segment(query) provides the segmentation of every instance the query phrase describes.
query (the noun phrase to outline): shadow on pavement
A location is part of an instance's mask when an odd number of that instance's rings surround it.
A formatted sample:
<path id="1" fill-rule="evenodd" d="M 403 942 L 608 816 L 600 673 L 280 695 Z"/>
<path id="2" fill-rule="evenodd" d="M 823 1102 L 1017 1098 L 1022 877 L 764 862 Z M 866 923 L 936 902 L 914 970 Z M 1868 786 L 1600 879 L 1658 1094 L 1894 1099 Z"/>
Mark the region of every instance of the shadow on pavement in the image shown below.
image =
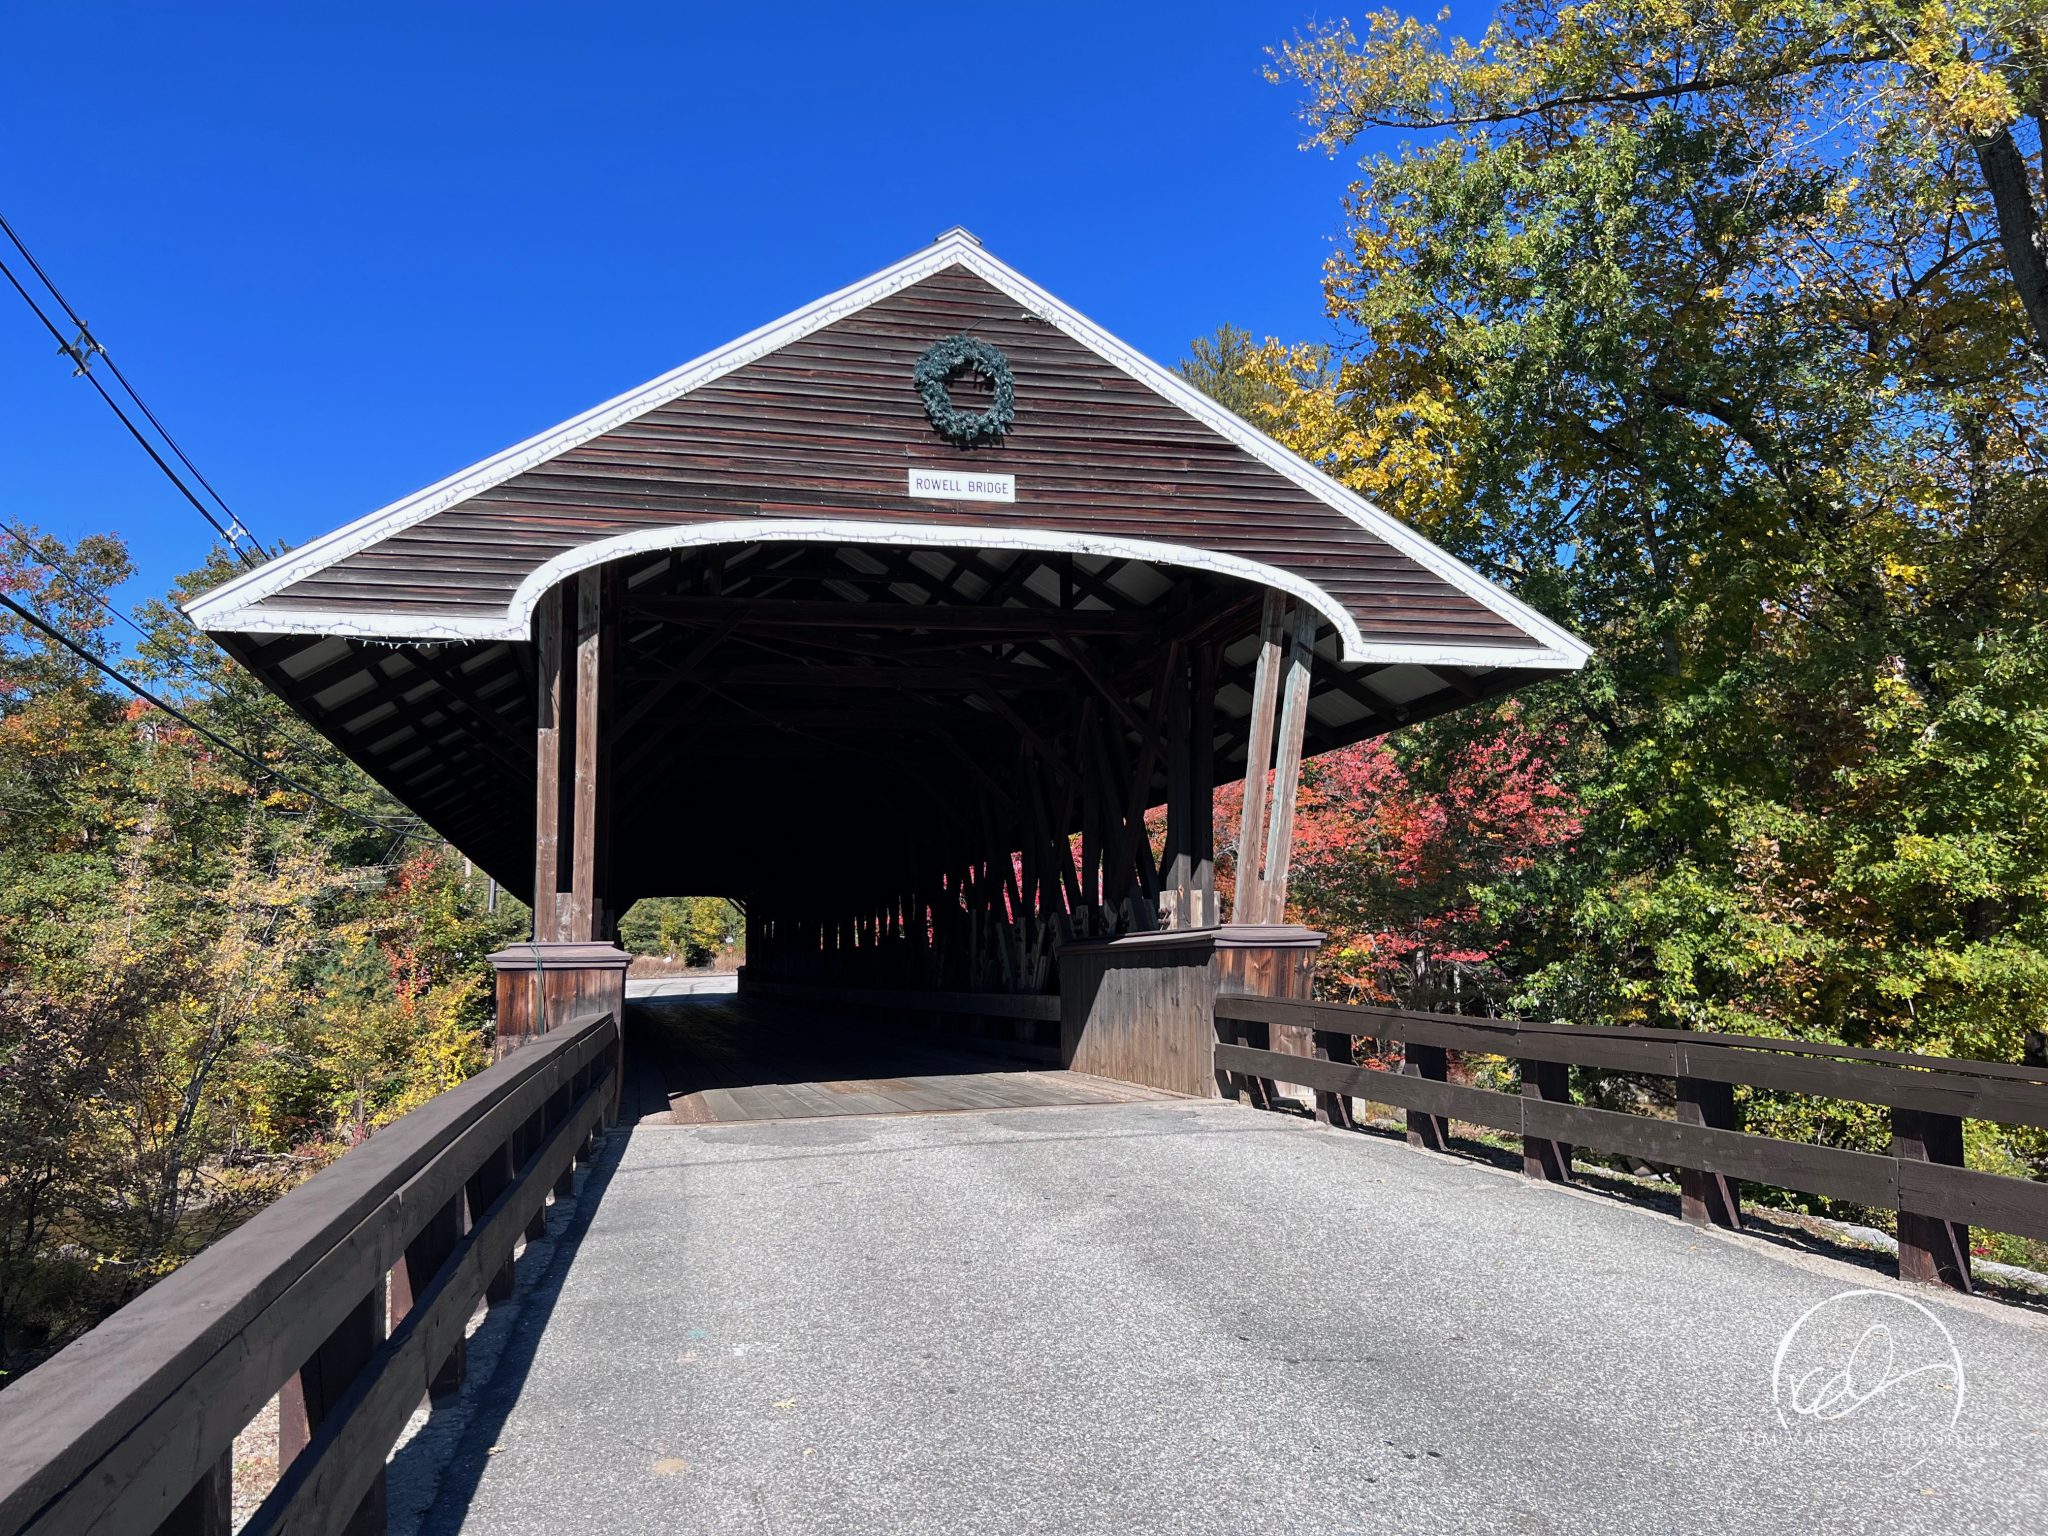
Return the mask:
<path id="1" fill-rule="evenodd" d="M 389 1464 L 393 1488 L 410 1479 L 434 1488 L 413 1536 L 446 1536 L 461 1530 L 489 1459 L 521 1394 L 542 1338 L 576 1262 L 582 1243 L 633 1132 L 623 1114 L 619 1125 L 605 1134 L 597 1157 L 580 1177 L 568 1219 L 549 1233 L 545 1254 L 530 1245 L 516 1263 L 514 1293 L 509 1303 L 494 1309 L 470 1337 L 471 1374 L 455 1404 L 452 1433 L 432 1433 L 444 1409 L 437 1408 L 426 1429 L 401 1446 Z M 403 1523 L 394 1517 L 393 1536 L 403 1536 Z"/>

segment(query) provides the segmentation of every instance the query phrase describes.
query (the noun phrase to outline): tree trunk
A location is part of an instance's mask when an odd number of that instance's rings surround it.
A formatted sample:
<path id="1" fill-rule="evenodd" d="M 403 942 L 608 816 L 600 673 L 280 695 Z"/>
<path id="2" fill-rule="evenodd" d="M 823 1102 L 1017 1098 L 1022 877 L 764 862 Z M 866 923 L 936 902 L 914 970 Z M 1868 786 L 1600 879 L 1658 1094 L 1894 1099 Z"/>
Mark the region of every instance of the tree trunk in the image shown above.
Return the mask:
<path id="1" fill-rule="evenodd" d="M 2032 332 L 2031 345 L 2037 356 L 2048 362 L 2048 231 L 2044 231 L 2034 204 L 2026 160 L 2008 128 L 1974 146 L 1994 207 L 2003 251 Z"/>

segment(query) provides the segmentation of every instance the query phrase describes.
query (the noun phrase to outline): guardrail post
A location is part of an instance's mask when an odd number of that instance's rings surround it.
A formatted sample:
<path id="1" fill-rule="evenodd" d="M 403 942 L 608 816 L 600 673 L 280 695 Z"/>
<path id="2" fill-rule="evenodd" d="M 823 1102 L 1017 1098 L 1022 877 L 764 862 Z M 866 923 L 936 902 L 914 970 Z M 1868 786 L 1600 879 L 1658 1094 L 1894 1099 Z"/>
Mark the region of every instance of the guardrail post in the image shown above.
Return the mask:
<path id="1" fill-rule="evenodd" d="M 559 1091 L 550 1098 L 546 1124 L 550 1134 L 566 1120 L 575 1102 L 574 1084 L 566 1082 Z M 553 1192 L 558 1201 L 573 1196 L 575 1159 L 571 1157 L 564 1165 L 553 1186 Z"/>
<path id="2" fill-rule="evenodd" d="M 1356 1125 L 1351 1097 L 1334 1091 L 1316 1090 L 1316 1116 L 1319 1122 L 1339 1128 L 1352 1129 Z M 1317 1029 L 1313 1034 L 1313 1052 L 1315 1059 L 1333 1062 L 1347 1066 L 1353 1065 L 1354 1035 Z"/>
<path id="3" fill-rule="evenodd" d="M 1542 1137 L 1524 1135 L 1523 1140 L 1523 1165 L 1525 1176 L 1544 1182 L 1572 1183 L 1572 1148 L 1570 1144 Z M 1521 1096 L 1552 1102 L 1571 1103 L 1568 1064 L 1561 1062 L 1521 1060 Z"/>
<path id="4" fill-rule="evenodd" d="M 1222 1097 L 1241 1100 L 1255 1109 L 1270 1110 L 1276 1107 L 1278 1095 L 1276 1083 L 1269 1079 L 1246 1073 L 1218 1073 L 1218 1089 Z M 1255 1049 L 1270 1049 L 1270 1027 L 1263 1023 L 1237 1019 L 1223 1019 L 1217 1023 L 1228 1043 Z"/>
<path id="5" fill-rule="evenodd" d="M 584 1065 L 576 1074 L 574 1080 L 574 1098 L 579 1100 L 592 1089 L 597 1080 L 597 1066 L 592 1062 Z M 594 1126 L 586 1135 L 576 1154 L 576 1160 L 587 1166 L 595 1156 L 596 1130 Z"/>
<path id="6" fill-rule="evenodd" d="M 615 1126 L 619 1119 L 622 1101 L 623 1075 L 623 1026 L 622 1013 L 615 1012 L 613 1018 L 613 1039 L 607 1055 L 609 1063 L 609 1090 L 604 1119 L 607 1128 Z"/>
<path id="7" fill-rule="evenodd" d="M 1681 1208 L 1683 1218 L 1690 1223 L 1742 1230 L 1739 1182 L 1720 1174 L 1699 1169 L 1680 1168 Z M 1677 1119 L 1683 1124 L 1730 1130 L 1740 1129 L 1732 1084 L 1682 1076 L 1677 1079 Z"/>
<path id="8" fill-rule="evenodd" d="M 528 1119 L 518 1134 L 517 1162 L 522 1168 L 543 1143 L 545 1135 L 545 1107 Z M 547 1234 L 546 1209 L 544 1200 L 535 1210 L 525 1229 L 525 1237 L 529 1243 L 544 1240 Z"/>
<path id="9" fill-rule="evenodd" d="M 483 1215 L 513 1180 L 515 1170 L 513 1165 L 514 1151 L 513 1143 L 508 1141 L 493 1151 L 466 1184 L 471 1227 L 476 1226 Z M 508 1255 L 503 1265 L 487 1284 L 484 1298 L 492 1305 L 511 1297 L 514 1279 L 514 1260 Z"/>
<path id="10" fill-rule="evenodd" d="M 1240 1101 L 1243 1095 L 1242 1080 L 1239 1074 L 1219 1068 L 1214 1073 L 1217 1096 L 1227 1101 Z M 1217 1041 L 1226 1044 L 1242 1044 L 1242 1026 L 1234 1021 L 1219 1017 L 1214 1020 Z"/>
<path id="11" fill-rule="evenodd" d="M 314 1431 L 337 1404 L 383 1340 L 386 1302 L 382 1284 L 361 1300 L 282 1388 L 279 1401 L 278 1460 L 280 1473 L 307 1447 Z M 343 1529 L 344 1536 L 381 1536 L 386 1527 L 386 1478 L 381 1465 L 372 1485 Z"/>
<path id="12" fill-rule="evenodd" d="M 1448 1080 L 1448 1051 L 1444 1047 L 1405 1042 L 1403 1074 L 1441 1082 Z M 1448 1126 L 1445 1117 L 1411 1109 L 1406 1112 L 1407 1140 L 1411 1146 L 1437 1151 L 1448 1151 Z"/>
<path id="13" fill-rule="evenodd" d="M 1973 1289 L 1968 1225 L 1908 1211 L 1902 1206 L 1898 1213 L 1899 1272 L 1902 1279 L 1936 1285 L 1967 1293 Z M 1894 1157 L 1903 1160 L 1966 1166 L 1961 1117 L 1896 1107 L 1891 1110 Z"/>
<path id="14" fill-rule="evenodd" d="M 155 1529 L 154 1536 L 229 1536 L 233 1529 L 232 1467 L 234 1454 L 231 1448 L 205 1473 L 181 1502 Z"/>
<path id="15" fill-rule="evenodd" d="M 394 1325 L 412 1309 L 419 1295 L 427 1289 L 462 1237 L 463 1198 L 459 1194 L 444 1203 L 408 1245 L 399 1263 L 391 1270 L 389 1310 Z M 437 1365 L 430 1363 L 429 1397 L 437 1401 L 460 1389 L 466 1358 L 466 1340 L 458 1338 L 446 1359 Z"/>

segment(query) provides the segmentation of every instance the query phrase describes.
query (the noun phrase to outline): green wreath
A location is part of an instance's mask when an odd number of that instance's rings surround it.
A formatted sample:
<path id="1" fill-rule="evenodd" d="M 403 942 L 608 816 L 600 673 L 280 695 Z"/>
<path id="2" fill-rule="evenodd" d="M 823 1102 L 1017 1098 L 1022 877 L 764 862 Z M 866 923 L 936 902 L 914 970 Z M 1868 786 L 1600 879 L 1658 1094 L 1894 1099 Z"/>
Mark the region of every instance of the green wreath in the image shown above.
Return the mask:
<path id="1" fill-rule="evenodd" d="M 940 435 L 958 446 L 969 447 L 999 441 L 1014 422 L 1014 384 L 1007 360 L 997 348 L 961 333 L 937 341 L 920 357 L 913 375 L 928 418 Z M 948 385 L 962 369 L 970 369 L 990 383 L 994 396 L 987 411 L 965 412 L 953 406 Z"/>

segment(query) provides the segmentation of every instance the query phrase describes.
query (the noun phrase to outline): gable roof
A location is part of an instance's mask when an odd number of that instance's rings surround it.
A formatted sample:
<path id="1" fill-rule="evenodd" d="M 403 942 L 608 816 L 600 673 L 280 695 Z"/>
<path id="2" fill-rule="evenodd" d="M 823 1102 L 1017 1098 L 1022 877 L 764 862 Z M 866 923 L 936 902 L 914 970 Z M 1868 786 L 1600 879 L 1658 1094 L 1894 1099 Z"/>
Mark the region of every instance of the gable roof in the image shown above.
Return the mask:
<path id="1" fill-rule="evenodd" d="M 329 635 L 420 641 L 526 640 L 533 605 L 544 590 L 575 570 L 644 550 L 775 539 L 1051 550 L 1191 566 L 1290 591 L 1325 615 L 1345 662 L 1444 664 L 1557 671 L 1578 669 L 1590 653 L 1583 643 L 1412 530 L 1064 305 L 986 251 L 967 232 L 954 229 L 923 251 L 231 581 L 187 605 L 199 626 L 213 633 Z M 337 599 L 353 562 L 441 515 L 485 498 L 709 387 L 935 279 L 965 276 L 985 285 L 1190 422 L 1254 462 L 1303 499 L 1334 511 L 1355 533 L 1353 559 L 1398 555 L 1410 589 L 1422 582 L 1469 612 L 1465 620 L 1418 639 L 1361 617 L 1361 600 L 1314 560 L 1268 558 L 1259 540 L 1160 539 L 1143 526 L 1082 526 L 1056 516 L 1043 526 L 968 517 L 956 506 L 927 520 L 881 509 L 793 509 L 797 515 L 647 516 L 626 531 L 578 540 L 522 569 L 509 591 L 428 594 L 408 601 Z"/>

